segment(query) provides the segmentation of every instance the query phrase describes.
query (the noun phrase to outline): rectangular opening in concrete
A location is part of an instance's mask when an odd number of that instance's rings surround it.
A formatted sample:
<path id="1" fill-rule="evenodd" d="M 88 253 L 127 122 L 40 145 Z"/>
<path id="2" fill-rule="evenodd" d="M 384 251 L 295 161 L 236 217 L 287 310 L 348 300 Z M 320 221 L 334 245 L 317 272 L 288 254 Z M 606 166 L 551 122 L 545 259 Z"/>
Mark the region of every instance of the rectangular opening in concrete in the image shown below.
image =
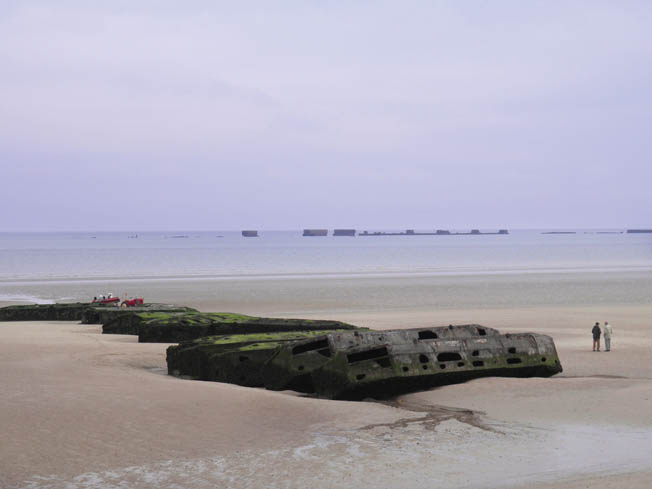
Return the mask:
<path id="1" fill-rule="evenodd" d="M 323 349 L 329 347 L 328 341 L 325 337 L 323 339 L 295 346 L 292 350 L 292 353 L 295 355 L 311 351 Z"/>
<path id="2" fill-rule="evenodd" d="M 460 354 L 456 352 L 442 352 L 437 355 L 437 357 L 438 361 L 442 362 L 449 361 L 457 361 L 462 360 L 462 358 Z"/>
<path id="3" fill-rule="evenodd" d="M 418 340 L 434 339 L 438 339 L 438 337 L 436 333 L 432 331 L 428 330 L 423 330 L 425 331 L 420 331 L 418 334 Z"/>
<path id="4" fill-rule="evenodd" d="M 474 367 L 480 367 L 484 366 L 484 362 L 480 360 L 475 360 L 477 361 L 473 361 L 472 363 Z"/>
<path id="5" fill-rule="evenodd" d="M 388 355 L 388 351 L 386 347 L 377 348 L 353 353 L 347 355 L 347 359 L 349 363 L 359 362 L 360 361 L 377 359 Z"/>
<path id="6" fill-rule="evenodd" d="M 515 357 L 517 358 L 508 358 L 507 361 L 508 364 L 517 364 L 522 363 L 522 362 L 521 358 Z"/>

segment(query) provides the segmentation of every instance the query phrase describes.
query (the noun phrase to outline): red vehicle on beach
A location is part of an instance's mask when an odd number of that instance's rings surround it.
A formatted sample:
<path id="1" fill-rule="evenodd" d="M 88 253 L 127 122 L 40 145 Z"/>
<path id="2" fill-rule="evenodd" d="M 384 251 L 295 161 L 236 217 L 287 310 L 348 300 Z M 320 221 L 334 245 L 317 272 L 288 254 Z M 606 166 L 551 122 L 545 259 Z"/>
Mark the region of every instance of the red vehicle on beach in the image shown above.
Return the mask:
<path id="1" fill-rule="evenodd" d="M 144 299 L 142 298 L 134 298 L 132 299 L 126 299 L 121 303 L 121 307 L 125 308 L 126 307 L 131 307 L 140 306 L 144 304 Z"/>

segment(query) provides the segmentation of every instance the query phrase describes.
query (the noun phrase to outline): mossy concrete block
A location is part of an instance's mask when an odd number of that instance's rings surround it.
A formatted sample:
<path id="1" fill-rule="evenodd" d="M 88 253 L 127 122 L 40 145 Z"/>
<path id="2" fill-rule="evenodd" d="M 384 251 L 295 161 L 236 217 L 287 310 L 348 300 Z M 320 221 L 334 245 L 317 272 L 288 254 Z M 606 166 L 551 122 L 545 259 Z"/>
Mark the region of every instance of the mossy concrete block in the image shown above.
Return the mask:
<path id="1" fill-rule="evenodd" d="M 337 321 L 325 320 L 293 319 L 255 317 L 230 313 L 188 313 L 150 320 L 139 325 L 139 342 L 152 342 L 175 343 L 187 341 L 206 336 L 241 334 L 251 334 L 275 332 L 308 331 L 341 330 L 354 330 L 356 326 Z"/>
<path id="2" fill-rule="evenodd" d="M 211 380 L 218 382 L 230 383 L 250 387 L 264 387 L 263 373 L 265 366 L 277 351 L 282 343 L 274 342 L 266 342 L 253 347 L 245 347 L 235 350 L 212 355 L 208 358 L 207 365 L 208 374 Z"/>
<path id="3" fill-rule="evenodd" d="M 167 354 L 168 373 L 172 375 L 189 377 L 194 379 L 219 381 L 214 376 L 216 371 L 214 367 L 209 367 L 209 358 L 216 355 L 229 352 L 245 351 L 249 352 L 259 347 L 266 350 L 271 342 L 276 345 L 324 334 L 320 331 L 299 331 L 295 332 L 263 333 L 242 335 L 228 335 L 204 337 L 168 347 Z M 220 363 L 220 359 L 216 357 L 215 362 Z"/>
<path id="4" fill-rule="evenodd" d="M 91 303 L 59 303 L 55 304 L 39 304 L 11 306 L 0 308 L 0 321 L 32 321 L 61 320 L 70 321 L 81 320 L 84 312 L 95 305 Z"/>
<path id="5" fill-rule="evenodd" d="M 331 356 L 328 337 L 324 334 L 294 342 L 290 345 L 284 345 L 270 360 L 263 373 L 265 387 L 271 390 L 294 390 L 300 392 L 314 392 L 311 373 L 321 367 L 330 360 Z"/>
<path id="6" fill-rule="evenodd" d="M 109 316 L 103 326 L 102 330 L 103 334 L 119 334 L 138 335 L 140 326 L 149 321 L 165 318 L 165 319 L 189 312 L 182 308 L 158 310 L 153 308 L 143 312 L 137 312 L 131 311 L 116 315 Z"/>
<path id="7" fill-rule="evenodd" d="M 330 361 L 333 353 L 331 343 L 335 342 L 339 345 L 358 346 L 362 341 L 372 346 L 377 343 L 381 345 L 390 340 L 410 344 L 415 344 L 422 341 L 479 337 L 498 335 L 498 330 L 475 324 L 448 326 L 401 330 L 383 332 L 379 331 L 369 331 L 364 337 L 344 331 L 339 334 L 335 333 L 331 336 L 324 335 L 294 343 L 291 347 L 283 347 L 266 368 L 266 387 L 273 390 L 291 389 L 303 392 L 314 392 L 312 377 L 312 373 Z"/>
<path id="8" fill-rule="evenodd" d="M 563 371 L 553 341 L 549 336 L 532 333 L 500 334 L 498 330 L 474 324 L 470 325 L 423 328 L 384 331 L 356 330 L 317 331 L 290 333 L 231 335 L 199 339 L 168 348 L 168 373 L 199 379 L 233 383 L 277 390 L 290 389 L 302 392 L 313 392 L 324 398 L 357 400 L 368 397 L 382 398 L 487 376 L 507 376 L 511 377 L 550 376 Z"/>
<path id="9" fill-rule="evenodd" d="M 152 303 L 134 307 L 122 307 L 114 306 L 89 308 L 84 314 L 82 318 L 82 323 L 87 324 L 101 324 L 105 325 L 117 318 L 127 314 L 160 312 L 174 314 L 174 313 L 197 312 L 195 309 L 189 307 L 166 304 Z M 114 334 L 137 334 L 137 332 L 133 333 L 116 333 Z"/>

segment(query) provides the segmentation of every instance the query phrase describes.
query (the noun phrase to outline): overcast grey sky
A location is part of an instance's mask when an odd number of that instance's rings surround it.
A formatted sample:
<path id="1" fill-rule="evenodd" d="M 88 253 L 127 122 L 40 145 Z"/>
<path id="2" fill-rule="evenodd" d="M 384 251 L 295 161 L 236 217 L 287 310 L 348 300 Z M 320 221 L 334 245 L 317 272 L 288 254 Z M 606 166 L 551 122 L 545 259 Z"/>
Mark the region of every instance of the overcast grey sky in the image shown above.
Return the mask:
<path id="1" fill-rule="evenodd" d="M 0 1 L 0 163 L 2 170 L 0 230 L 292 229 L 312 226 L 373 228 L 566 227 L 652 226 L 652 1 L 522 1 L 292 2 L 64 1 Z"/>

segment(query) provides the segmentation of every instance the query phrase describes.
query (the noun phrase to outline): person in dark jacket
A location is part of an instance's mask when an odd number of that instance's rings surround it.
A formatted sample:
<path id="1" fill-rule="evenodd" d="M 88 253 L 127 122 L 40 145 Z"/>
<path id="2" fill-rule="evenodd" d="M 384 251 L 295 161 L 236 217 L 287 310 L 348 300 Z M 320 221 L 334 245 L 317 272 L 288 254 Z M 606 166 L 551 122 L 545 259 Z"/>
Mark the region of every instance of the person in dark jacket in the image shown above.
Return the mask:
<path id="1" fill-rule="evenodd" d="M 596 322 L 592 330 L 593 340 L 593 351 L 600 351 L 600 342 L 601 330 L 599 324 L 599 322 Z"/>

